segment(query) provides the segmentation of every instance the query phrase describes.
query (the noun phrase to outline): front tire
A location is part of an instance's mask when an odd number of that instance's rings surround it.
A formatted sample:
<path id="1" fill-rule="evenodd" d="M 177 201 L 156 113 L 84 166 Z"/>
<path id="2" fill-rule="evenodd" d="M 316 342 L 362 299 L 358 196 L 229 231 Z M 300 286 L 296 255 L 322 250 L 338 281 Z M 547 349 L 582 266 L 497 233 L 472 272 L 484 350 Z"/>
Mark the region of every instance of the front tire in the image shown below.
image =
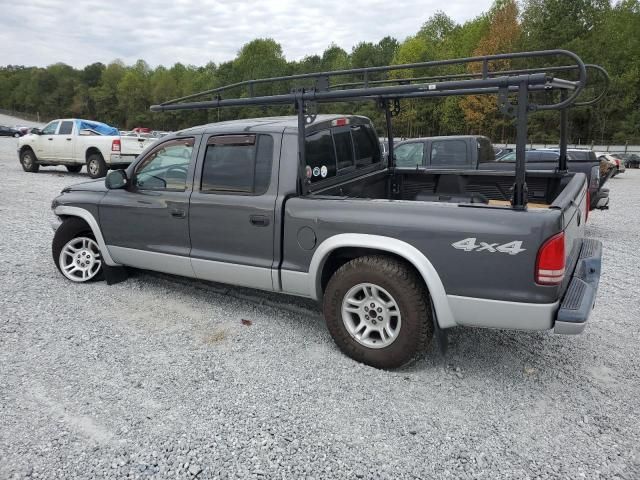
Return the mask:
<path id="1" fill-rule="evenodd" d="M 81 171 L 82 167 L 82 165 L 67 165 L 66 168 L 70 173 L 78 173 Z"/>
<path id="2" fill-rule="evenodd" d="M 17 132 L 13 134 L 14 139 L 15 138 L 19 138 L 20 136 L 21 135 Z"/>
<path id="3" fill-rule="evenodd" d="M 52 244 L 52 256 L 57 268 L 67 279 L 77 283 L 84 283 L 101 279 L 103 275 L 103 259 L 99 247 L 91 230 L 85 222 L 79 218 L 71 217 L 64 221 L 57 229 Z"/>
<path id="4" fill-rule="evenodd" d="M 335 342 L 344 353 L 355 360 L 377 368 L 396 368 L 413 361 L 425 352 L 433 336 L 433 326 L 428 294 L 421 280 L 414 270 L 404 262 L 386 256 L 368 256 L 355 259 L 342 266 L 330 279 L 324 294 L 323 309 L 327 326 Z"/>
<path id="5" fill-rule="evenodd" d="M 25 172 L 38 173 L 40 165 L 37 163 L 37 159 L 34 153 L 31 149 L 24 149 L 20 154 L 20 162 L 22 167 Z"/>
<path id="6" fill-rule="evenodd" d="M 94 153 L 89 156 L 86 163 L 87 167 L 87 171 L 90 177 L 95 179 L 100 178 L 105 176 L 108 170 L 107 166 L 101 154 Z"/>

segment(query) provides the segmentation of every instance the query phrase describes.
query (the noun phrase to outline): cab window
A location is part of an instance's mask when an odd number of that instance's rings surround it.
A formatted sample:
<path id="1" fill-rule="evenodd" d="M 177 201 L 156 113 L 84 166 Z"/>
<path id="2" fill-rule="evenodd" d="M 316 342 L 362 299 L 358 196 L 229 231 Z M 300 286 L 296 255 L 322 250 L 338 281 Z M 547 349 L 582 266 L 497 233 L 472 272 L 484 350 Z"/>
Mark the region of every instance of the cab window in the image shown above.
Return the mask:
<path id="1" fill-rule="evenodd" d="M 431 166 L 441 166 L 445 167 L 450 166 L 457 166 L 466 165 L 470 163 L 467 153 L 467 143 L 463 140 L 447 140 L 443 141 L 434 141 L 431 146 Z"/>
<path id="2" fill-rule="evenodd" d="M 193 138 L 171 140 L 160 145 L 150 152 L 135 169 L 134 184 L 138 189 L 147 190 L 163 190 L 184 191 L 186 187 L 187 174 L 193 151 L 194 142 Z"/>
<path id="3" fill-rule="evenodd" d="M 411 167 L 422 166 L 424 163 L 424 145 L 420 142 L 416 142 L 412 143 L 405 143 L 394 148 L 395 164 L 398 167 Z"/>
<path id="4" fill-rule="evenodd" d="M 202 193 L 231 193 L 253 195 L 261 195 L 266 192 L 270 183 L 273 157 L 273 138 L 269 135 L 252 135 L 235 135 L 213 136 L 207 141 L 207 149 L 205 154 L 200 187 Z"/>
<path id="5" fill-rule="evenodd" d="M 73 121 L 62 121 L 60 125 L 59 132 L 58 130 L 58 135 L 69 135 L 72 133 L 73 129 Z"/>
<path id="6" fill-rule="evenodd" d="M 55 134 L 56 131 L 59 123 L 58 121 L 53 121 L 55 122 L 51 122 L 43 128 L 42 133 L 46 135 L 50 135 Z"/>

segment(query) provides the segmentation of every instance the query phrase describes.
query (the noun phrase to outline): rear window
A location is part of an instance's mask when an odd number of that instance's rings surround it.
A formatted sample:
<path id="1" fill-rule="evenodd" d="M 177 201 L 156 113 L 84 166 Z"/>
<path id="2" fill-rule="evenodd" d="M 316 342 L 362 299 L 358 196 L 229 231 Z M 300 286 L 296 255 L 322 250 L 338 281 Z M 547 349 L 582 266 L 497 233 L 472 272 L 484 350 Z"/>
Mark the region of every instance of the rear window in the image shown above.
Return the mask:
<path id="1" fill-rule="evenodd" d="M 342 169 L 353 167 L 355 163 L 352 138 L 349 129 L 333 133 L 333 137 L 335 145 L 337 161 L 337 166 L 338 170 L 344 170 Z"/>
<path id="2" fill-rule="evenodd" d="M 351 133 L 355 150 L 356 166 L 357 167 L 365 166 L 380 162 L 381 158 L 380 146 L 375 133 L 371 127 L 367 125 L 358 125 L 351 128 Z"/>
<path id="3" fill-rule="evenodd" d="M 306 145 L 305 156 L 307 165 L 311 171 L 311 175 L 310 180 L 312 183 L 326 178 L 334 177 L 336 174 L 336 156 L 331 131 L 327 129 L 312 134 L 306 137 Z"/>
<path id="4" fill-rule="evenodd" d="M 434 141 L 431 146 L 431 165 L 434 166 L 465 165 L 469 164 L 469 159 L 467 153 L 467 143 L 463 140 L 447 140 L 445 141 Z"/>
<path id="5" fill-rule="evenodd" d="M 352 126 L 321 130 L 307 135 L 305 155 L 309 178 L 312 184 L 313 183 L 345 173 L 376 164 L 381 162 L 380 145 L 374 130 L 370 125 L 352 125 Z"/>

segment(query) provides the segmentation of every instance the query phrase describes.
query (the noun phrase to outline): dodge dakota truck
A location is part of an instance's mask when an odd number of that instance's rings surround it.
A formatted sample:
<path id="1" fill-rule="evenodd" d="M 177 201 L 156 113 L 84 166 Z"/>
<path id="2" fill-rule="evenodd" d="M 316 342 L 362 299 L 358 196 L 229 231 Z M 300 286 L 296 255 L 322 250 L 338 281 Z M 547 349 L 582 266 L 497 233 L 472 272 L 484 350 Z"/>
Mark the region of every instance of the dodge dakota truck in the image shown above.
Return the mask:
<path id="1" fill-rule="evenodd" d="M 33 129 L 30 134 L 21 137 L 18 142 L 18 156 L 23 169 L 28 172 L 37 172 L 41 166 L 65 165 L 69 172 L 77 173 L 86 165 L 89 176 L 93 178 L 104 177 L 110 168 L 123 168 L 129 164 L 155 139 L 121 136 L 118 130 L 103 123 L 77 119 L 61 119 L 51 121 L 41 129 Z"/>
<path id="2" fill-rule="evenodd" d="M 114 282 L 125 266 L 312 298 L 321 304 L 328 329 L 339 348 L 353 359 L 382 369 L 401 366 L 424 353 L 433 336 L 456 326 L 466 326 L 553 331 L 560 334 L 579 334 L 585 327 L 596 297 L 601 265 L 601 242 L 584 237 L 585 222 L 588 216 L 587 179 L 581 172 L 525 172 L 523 161 L 516 172 L 405 170 L 393 166 L 393 136 L 389 127 L 390 161 L 384 161 L 375 129 L 368 118 L 355 115 L 323 115 L 307 110 L 305 99 L 340 99 L 375 95 L 382 98 L 414 91 L 417 95 L 460 85 L 458 79 L 427 88 L 419 84 L 332 91 L 326 88 L 265 97 L 207 100 L 202 103 L 166 103 L 152 108 L 158 110 L 295 101 L 297 115 L 229 121 L 185 129 L 163 138 L 137 158 L 126 170 L 114 170 L 104 179 L 66 187 L 51 205 L 55 215 L 52 257 L 59 271 L 71 282 L 87 282 L 103 277 Z M 547 88 L 578 88 L 581 84 L 520 75 L 481 80 L 485 88 L 541 82 Z M 526 202 L 526 190 L 541 192 L 533 202 Z M 392 117 L 389 104 L 383 102 L 388 128 Z"/>

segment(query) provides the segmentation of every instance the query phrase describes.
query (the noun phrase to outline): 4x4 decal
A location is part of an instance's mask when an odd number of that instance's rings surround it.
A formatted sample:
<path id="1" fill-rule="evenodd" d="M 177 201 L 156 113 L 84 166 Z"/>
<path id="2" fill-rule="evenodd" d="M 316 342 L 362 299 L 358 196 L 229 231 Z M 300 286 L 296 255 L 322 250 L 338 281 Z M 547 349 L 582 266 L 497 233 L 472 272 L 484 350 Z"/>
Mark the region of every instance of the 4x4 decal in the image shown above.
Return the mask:
<path id="1" fill-rule="evenodd" d="M 450 244 L 455 248 L 469 252 L 473 251 L 478 252 L 486 251 L 492 253 L 500 252 L 501 253 L 506 253 L 510 255 L 515 255 L 526 250 L 527 249 L 522 248 L 522 241 L 513 241 L 499 245 L 498 243 L 492 243 L 482 242 L 476 243 L 476 237 L 470 237 Z"/>

